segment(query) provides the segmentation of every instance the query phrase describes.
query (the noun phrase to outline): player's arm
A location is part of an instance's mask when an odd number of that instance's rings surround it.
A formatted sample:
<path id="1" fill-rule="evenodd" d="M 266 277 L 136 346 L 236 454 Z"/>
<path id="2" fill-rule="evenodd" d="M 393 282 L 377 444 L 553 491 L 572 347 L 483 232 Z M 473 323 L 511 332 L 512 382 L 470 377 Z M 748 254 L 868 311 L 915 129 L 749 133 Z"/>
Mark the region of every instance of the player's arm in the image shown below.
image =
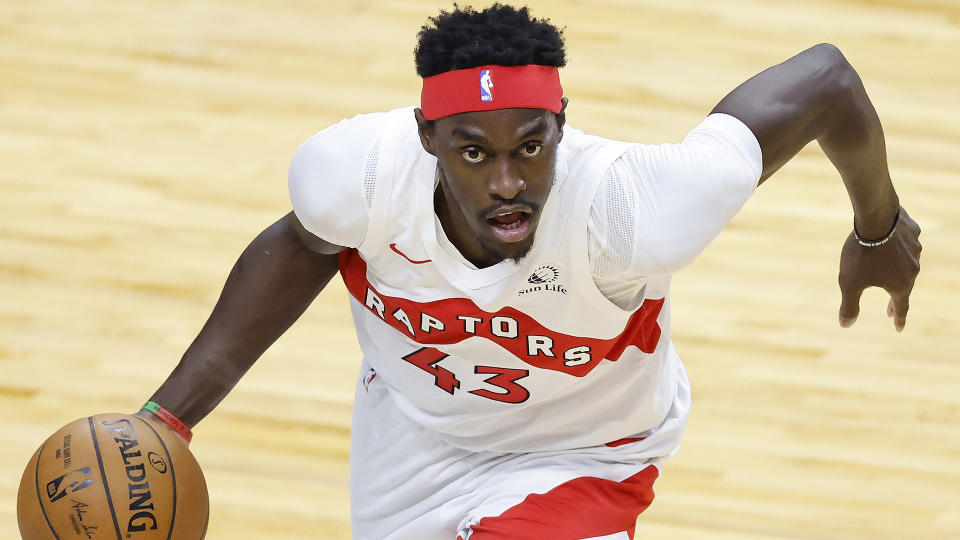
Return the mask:
<path id="1" fill-rule="evenodd" d="M 257 236 L 239 257 L 208 320 L 175 369 L 151 399 L 192 428 L 223 399 L 258 358 L 305 310 L 338 270 L 338 253 L 349 247 L 358 247 L 365 236 L 369 217 L 358 174 L 372 141 L 376 141 L 387 119 L 386 113 L 378 113 L 340 122 L 316 134 L 301 145 L 291 161 L 288 183 L 293 210 Z"/>
<path id="2" fill-rule="evenodd" d="M 305 230 L 295 215 L 291 212 L 264 230 L 242 253 L 231 271 L 218 301 L 209 318 L 172 373 L 151 398 L 190 426 L 196 424 L 220 402 L 261 355 L 305 310 L 338 270 L 337 255 L 343 248 L 329 243 Z"/>
<path id="3" fill-rule="evenodd" d="M 919 267 L 920 244 L 918 240 L 920 229 L 901 207 L 888 170 L 884 137 L 880 121 L 858 74 L 835 46 L 820 44 L 760 73 L 742 84 L 723 99 L 712 111 L 736 117 L 750 128 L 760 144 L 763 160 L 762 182 L 775 172 L 811 141 L 816 140 L 840 173 L 853 206 L 855 227 L 863 239 L 879 239 L 885 237 L 892 227 L 899 212 L 895 233 L 888 243 L 874 247 L 862 247 L 851 232 L 842 250 L 840 270 L 840 286 L 843 297 L 840 312 L 841 325 L 848 326 L 854 322 L 859 312 L 859 301 L 862 291 L 869 286 L 883 287 L 892 296 L 887 310 L 899 331 L 903 328 L 909 304 L 909 298 Z"/>

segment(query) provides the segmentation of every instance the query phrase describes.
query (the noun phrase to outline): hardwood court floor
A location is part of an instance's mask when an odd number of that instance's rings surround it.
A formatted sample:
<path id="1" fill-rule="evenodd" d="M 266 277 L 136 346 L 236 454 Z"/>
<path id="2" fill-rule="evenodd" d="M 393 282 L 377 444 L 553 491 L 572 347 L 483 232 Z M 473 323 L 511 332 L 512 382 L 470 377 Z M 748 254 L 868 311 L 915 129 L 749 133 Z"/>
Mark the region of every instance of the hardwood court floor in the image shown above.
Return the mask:
<path id="1" fill-rule="evenodd" d="M 820 41 L 838 44 L 859 71 L 885 125 L 891 170 L 903 202 L 924 229 L 923 267 L 905 332 L 893 332 L 881 292 L 867 292 L 860 321 L 850 330 L 837 327 L 836 260 L 852 219 L 842 184 L 815 144 L 764 185 L 713 245 L 674 281 L 674 338 L 692 377 L 695 404 L 685 443 L 657 485 L 658 500 L 639 522 L 638 538 L 960 538 L 960 181 L 960 5 L 954 0 L 535 1 L 534 12 L 567 27 L 570 66 L 563 71 L 570 123 L 595 134 L 644 142 L 677 141 L 741 80 Z M 286 168 L 295 148 L 312 133 L 346 116 L 416 103 L 419 91 L 411 54 L 418 26 L 446 2 L 194 0 L 130 1 L 0 0 L 0 538 L 16 538 L 15 495 L 22 468 L 40 442 L 62 424 L 90 413 L 136 410 L 170 371 L 205 319 L 235 258 L 260 230 L 287 211 Z M 197 427 L 193 450 L 204 468 L 213 501 L 209 539 L 349 539 L 348 452 L 352 388 L 359 357 L 342 286 L 336 282 L 258 364 L 218 409 Z"/>

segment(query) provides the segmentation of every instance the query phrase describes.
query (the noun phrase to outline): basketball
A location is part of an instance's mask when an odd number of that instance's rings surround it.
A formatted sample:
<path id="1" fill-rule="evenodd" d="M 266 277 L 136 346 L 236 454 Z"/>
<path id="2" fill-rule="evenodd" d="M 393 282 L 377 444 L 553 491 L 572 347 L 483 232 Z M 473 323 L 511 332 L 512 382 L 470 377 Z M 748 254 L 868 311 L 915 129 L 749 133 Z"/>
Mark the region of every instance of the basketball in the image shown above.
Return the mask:
<path id="1" fill-rule="evenodd" d="M 95 539 L 106 538 L 151 540 L 155 539 L 198 540 L 205 536 L 209 509 L 208 493 L 202 471 L 184 441 L 159 422 L 152 423 L 138 416 L 126 414 L 100 414 L 71 422 L 57 431 L 42 444 L 27 464 L 19 487 L 17 509 L 19 527 L 23 540 L 50 540 L 68 538 Z"/>

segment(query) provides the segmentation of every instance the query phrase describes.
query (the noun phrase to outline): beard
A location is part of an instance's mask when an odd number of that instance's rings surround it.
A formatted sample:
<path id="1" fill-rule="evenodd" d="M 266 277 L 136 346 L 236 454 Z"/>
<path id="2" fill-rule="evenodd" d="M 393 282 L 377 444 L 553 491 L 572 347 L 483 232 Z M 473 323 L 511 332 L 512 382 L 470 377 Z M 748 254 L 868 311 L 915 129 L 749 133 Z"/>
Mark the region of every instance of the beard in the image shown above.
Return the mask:
<path id="1" fill-rule="evenodd" d="M 540 204 L 518 196 L 508 200 L 497 201 L 481 209 L 474 211 L 467 210 L 454 191 L 450 189 L 449 182 L 441 164 L 438 162 L 435 183 L 435 208 L 441 205 L 446 206 L 449 215 L 454 204 L 457 212 L 462 218 L 461 223 L 469 229 L 471 240 L 460 235 L 461 241 L 473 241 L 475 246 L 479 246 L 489 258 L 498 261 L 509 260 L 516 265 L 521 264 L 533 247 L 536 234 L 536 226 L 532 222 L 529 236 L 520 242 L 506 242 L 498 240 L 489 230 L 489 216 L 495 215 L 499 209 L 511 206 L 522 206 L 531 211 L 527 219 L 539 218 Z M 465 254 L 463 248 L 454 244 L 461 253 Z M 446 231 L 449 239 L 453 240 L 450 231 Z"/>
<path id="2" fill-rule="evenodd" d="M 509 260 L 516 265 L 520 265 L 524 259 L 528 256 L 535 242 L 536 230 L 534 229 L 530 234 L 529 238 L 524 241 L 522 246 L 518 246 L 514 244 L 494 243 L 492 244 L 485 241 L 479 236 L 476 236 L 480 245 L 487 253 L 501 260 Z M 504 246 L 515 246 L 518 248 L 509 253 L 503 249 Z"/>

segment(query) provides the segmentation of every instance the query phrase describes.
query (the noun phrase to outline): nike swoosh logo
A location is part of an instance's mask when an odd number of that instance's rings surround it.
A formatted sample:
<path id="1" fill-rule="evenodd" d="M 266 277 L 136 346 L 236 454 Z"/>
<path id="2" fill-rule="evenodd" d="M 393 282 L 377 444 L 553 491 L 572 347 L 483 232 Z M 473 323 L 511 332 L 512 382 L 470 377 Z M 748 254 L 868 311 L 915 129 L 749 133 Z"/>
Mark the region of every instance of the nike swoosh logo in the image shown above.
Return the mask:
<path id="1" fill-rule="evenodd" d="M 412 259 L 402 252 L 396 247 L 396 243 L 392 243 L 388 245 L 394 252 L 398 254 L 404 258 L 409 262 L 413 264 L 423 264 L 428 263 L 433 261 L 429 259 L 425 260 L 414 260 Z"/>

